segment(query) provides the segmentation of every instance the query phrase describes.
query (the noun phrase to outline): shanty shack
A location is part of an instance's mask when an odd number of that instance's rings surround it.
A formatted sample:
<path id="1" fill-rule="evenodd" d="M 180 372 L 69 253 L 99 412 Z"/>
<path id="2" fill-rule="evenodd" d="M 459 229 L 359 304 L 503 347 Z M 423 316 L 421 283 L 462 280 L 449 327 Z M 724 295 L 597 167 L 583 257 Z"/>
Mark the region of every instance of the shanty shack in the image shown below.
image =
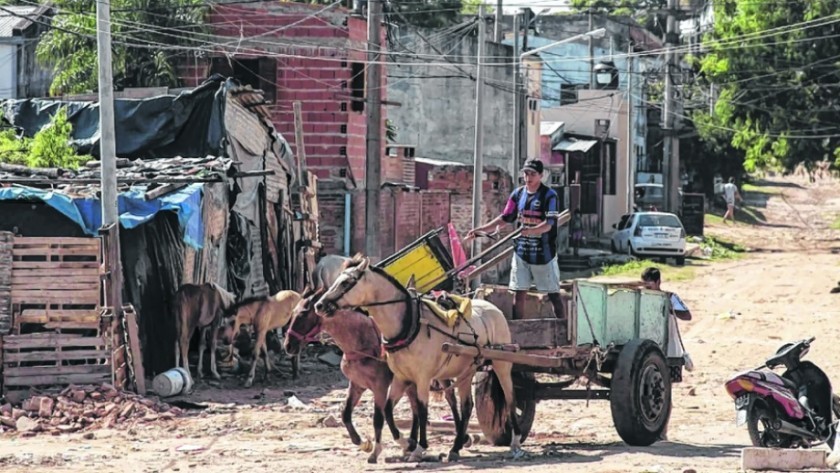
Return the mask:
<path id="1" fill-rule="evenodd" d="M 98 158 L 98 106 L 94 102 L 35 99 L 7 101 L 2 105 L 3 119 L 29 137 L 42 128 L 59 108 L 66 107 L 78 151 L 95 157 L 78 170 L 28 168 L 0 163 L 0 338 L 3 388 L 6 395 L 35 386 L 106 381 L 124 385 L 136 382 L 132 377 L 152 376 L 174 366 L 174 316 L 170 304 L 180 284 L 214 282 L 240 298 L 263 295 L 301 286 L 313 264 L 317 235 L 317 204 L 314 200 L 315 177 L 300 169 L 286 140 L 275 131 L 261 93 L 216 75 L 194 90 L 146 99 L 115 99 L 121 261 L 123 286 L 122 300 L 128 311 L 108 314 L 107 260 L 115 256 L 107 241 L 112 232 L 101 230 L 100 165 Z"/>

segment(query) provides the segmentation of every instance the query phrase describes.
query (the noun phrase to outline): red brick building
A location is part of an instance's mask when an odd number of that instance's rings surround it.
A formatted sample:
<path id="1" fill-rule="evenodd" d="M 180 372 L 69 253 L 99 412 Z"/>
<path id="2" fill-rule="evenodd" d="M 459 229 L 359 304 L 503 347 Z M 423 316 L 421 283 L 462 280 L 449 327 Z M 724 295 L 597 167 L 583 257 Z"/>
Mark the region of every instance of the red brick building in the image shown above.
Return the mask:
<path id="1" fill-rule="evenodd" d="M 192 59 L 180 68 L 179 74 L 187 86 L 195 86 L 213 73 L 231 76 L 264 91 L 275 127 L 297 152 L 294 124 L 293 102 L 301 101 L 307 168 L 318 176 L 321 213 L 322 240 L 328 253 L 344 253 L 345 193 L 351 193 L 351 209 L 362 209 L 351 213 L 350 227 L 364 232 L 364 193 L 366 144 L 365 77 L 367 70 L 367 21 L 343 8 L 327 8 L 323 5 L 267 1 L 252 3 L 216 4 L 206 20 L 211 32 L 219 38 L 214 42 L 226 44 L 237 53 Z M 386 99 L 386 78 L 383 66 L 380 93 Z M 381 126 L 383 138 L 386 115 L 383 107 Z M 364 247 L 351 243 L 353 250 Z M 382 44 L 386 44 L 384 30 Z"/>

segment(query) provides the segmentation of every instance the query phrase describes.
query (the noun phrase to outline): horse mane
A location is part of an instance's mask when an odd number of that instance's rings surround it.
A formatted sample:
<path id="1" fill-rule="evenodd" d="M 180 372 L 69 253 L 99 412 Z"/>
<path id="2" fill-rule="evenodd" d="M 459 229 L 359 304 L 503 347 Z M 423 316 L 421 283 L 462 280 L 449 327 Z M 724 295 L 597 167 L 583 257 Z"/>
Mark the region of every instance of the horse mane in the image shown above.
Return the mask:
<path id="1" fill-rule="evenodd" d="M 226 311 L 228 315 L 233 315 L 241 308 L 248 305 L 259 302 L 266 302 L 271 298 L 268 296 L 254 296 L 242 300 L 230 306 L 228 310 Z"/>
<path id="2" fill-rule="evenodd" d="M 322 287 L 317 288 L 311 287 L 307 285 L 301 294 L 301 299 L 307 299 L 314 296 L 322 294 L 326 291 L 326 288 Z"/>
<path id="3" fill-rule="evenodd" d="M 365 259 L 362 253 L 356 253 L 353 257 L 345 261 L 342 266 L 343 269 L 347 269 L 356 267 L 360 265 Z"/>

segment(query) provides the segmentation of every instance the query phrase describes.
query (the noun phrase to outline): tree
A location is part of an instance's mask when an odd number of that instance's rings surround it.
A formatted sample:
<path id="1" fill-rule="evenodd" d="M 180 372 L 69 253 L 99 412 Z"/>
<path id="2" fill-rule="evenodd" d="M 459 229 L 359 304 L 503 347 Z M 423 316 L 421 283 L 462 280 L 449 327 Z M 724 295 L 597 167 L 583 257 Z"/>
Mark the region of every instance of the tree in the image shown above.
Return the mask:
<path id="1" fill-rule="evenodd" d="M 187 47 L 194 44 L 193 34 L 205 31 L 201 25 L 206 3 L 202 0 L 111 0 L 112 57 L 115 88 L 161 86 L 179 86 L 179 81 L 174 68 L 180 54 L 159 47 L 174 44 Z M 54 78 L 49 92 L 54 95 L 81 93 L 98 89 L 98 68 L 96 38 L 96 0 L 53 0 L 56 12 L 51 29 L 43 36 L 37 48 L 36 54 L 38 61 L 54 70 Z"/>
<path id="2" fill-rule="evenodd" d="M 482 0 L 463 0 L 462 5 L 461 13 L 467 15 L 476 15 L 478 12 L 481 5 L 485 5 L 485 14 L 492 14 L 495 12 L 495 8 L 486 3 Z"/>
<path id="3" fill-rule="evenodd" d="M 840 8 L 840 0 L 768 0 L 762 3 L 751 0 L 720 0 L 715 5 L 715 28 L 704 43 L 708 53 L 699 59 L 688 58 L 695 63 L 705 84 L 714 84 L 719 93 L 712 114 L 707 110 L 698 110 L 691 115 L 703 141 L 719 147 L 729 144 L 743 153 L 744 167 L 749 172 L 760 169 L 792 169 L 801 163 L 810 168 L 816 160 L 840 159 L 840 101 L 837 94 L 840 81 L 840 43 L 836 39 L 840 34 L 840 18 L 835 14 Z"/>
<path id="4" fill-rule="evenodd" d="M 387 12 L 395 14 L 390 17 L 395 23 L 411 25 L 426 28 L 440 28 L 455 25 L 462 21 L 460 16 L 463 5 L 461 0 L 394 0 L 387 4 Z"/>

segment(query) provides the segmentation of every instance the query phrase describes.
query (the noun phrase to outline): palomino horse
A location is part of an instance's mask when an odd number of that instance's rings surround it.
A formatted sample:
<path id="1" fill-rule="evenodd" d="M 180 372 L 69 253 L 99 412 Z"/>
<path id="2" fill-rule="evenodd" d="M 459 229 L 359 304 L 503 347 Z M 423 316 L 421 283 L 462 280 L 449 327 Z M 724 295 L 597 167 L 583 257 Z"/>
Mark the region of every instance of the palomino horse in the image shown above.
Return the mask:
<path id="1" fill-rule="evenodd" d="M 349 381 L 349 387 L 342 415 L 342 420 L 354 445 L 361 445 L 361 439 L 352 422 L 352 413 L 366 390 L 371 390 L 374 398 L 374 420 L 375 442 L 374 450 L 368 459 L 369 463 L 375 463 L 382 450 L 381 435 L 384 419 L 387 423 L 395 440 L 399 440 L 400 434 L 394 422 L 393 415 L 384 416 L 389 387 L 394 377 L 384 358 L 380 334 L 374 322 L 363 312 L 353 310 L 343 311 L 336 317 L 322 318 L 313 310 L 312 305 L 324 292 L 326 288 L 314 290 L 307 288 L 302 295 L 302 300 L 295 309 L 284 343 L 285 351 L 292 356 L 298 356 L 305 344 L 317 341 L 318 334 L 323 331 L 332 337 L 335 343 L 342 351 L 341 371 Z M 445 396 L 453 414 L 453 418 L 458 418 L 457 403 L 454 393 L 451 389 L 445 389 Z M 406 391 L 413 412 L 417 413 L 416 400 L 416 390 L 412 384 Z M 415 416 L 412 428 L 412 438 L 416 441 L 418 422 Z"/>
<path id="2" fill-rule="evenodd" d="M 216 353 L 217 335 L 224 310 L 232 305 L 235 301 L 235 296 L 214 283 L 206 283 L 201 285 L 189 284 L 184 284 L 175 293 L 173 306 L 176 318 L 175 325 L 176 332 L 175 351 L 175 366 L 185 368 L 189 371 L 188 353 L 190 340 L 196 329 L 200 329 L 200 340 L 198 366 L 198 379 L 203 376 L 203 354 L 205 350 L 208 332 L 210 336 L 210 355 L 211 373 L 215 379 L 221 379 L 217 369 L 215 357 Z M 183 367 L 180 363 L 183 358 Z"/>
<path id="3" fill-rule="evenodd" d="M 254 350 L 254 358 L 249 375 L 244 385 L 246 387 L 252 386 L 255 376 L 256 365 L 262 351 L 265 358 L 265 365 L 264 380 L 268 379 L 268 373 L 271 369 L 270 359 L 266 343 L 266 336 L 269 331 L 286 326 L 291 318 L 293 310 L 301 300 L 300 294 L 290 290 L 283 290 L 273 296 L 255 297 L 241 301 L 229 309 L 222 338 L 224 343 L 229 345 L 229 351 L 231 358 L 233 354 L 233 341 L 238 336 L 241 325 L 253 325 L 257 335 Z M 292 359 L 293 375 L 296 379 L 299 370 L 298 357 Z"/>
<path id="4" fill-rule="evenodd" d="M 392 415 L 394 404 L 410 384 L 416 385 L 418 401 L 419 443 L 408 460 L 419 461 L 428 447 L 426 431 L 430 385 L 433 380 L 454 380 L 460 402 L 461 415 L 456 424 L 456 438 L 448 457 L 451 462 L 457 459 L 467 437 L 466 433 L 473 406 L 471 383 L 478 366 L 472 358 L 449 355 L 442 350 L 442 344 L 455 342 L 479 346 L 510 344 L 511 338 L 510 331 L 504 316 L 498 308 L 483 300 L 472 300 L 472 313 L 467 320 L 462 319 L 452 328 L 430 312 L 428 308 L 382 269 L 370 265 L 368 259 L 357 254 L 328 290 L 315 305 L 315 310 L 326 317 L 335 316 L 338 309 L 365 307 L 386 340 L 385 348 L 389 353 L 387 362 L 394 375 L 385 409 L 385 416 Z M 504 402 L 500 402 L 498 396 L 494 396 L 496 415 L 506 420 L 513 431 L 511 449 L 514 458 L 520 458 L 523 453 L 520 447 L 521 433 L 516 416 L 513 384 L 511 375 L 512 363 L 492 360 L 493 371 L 503 392 Z M 346 317 L 347 311 L 339 313 Z"/>

